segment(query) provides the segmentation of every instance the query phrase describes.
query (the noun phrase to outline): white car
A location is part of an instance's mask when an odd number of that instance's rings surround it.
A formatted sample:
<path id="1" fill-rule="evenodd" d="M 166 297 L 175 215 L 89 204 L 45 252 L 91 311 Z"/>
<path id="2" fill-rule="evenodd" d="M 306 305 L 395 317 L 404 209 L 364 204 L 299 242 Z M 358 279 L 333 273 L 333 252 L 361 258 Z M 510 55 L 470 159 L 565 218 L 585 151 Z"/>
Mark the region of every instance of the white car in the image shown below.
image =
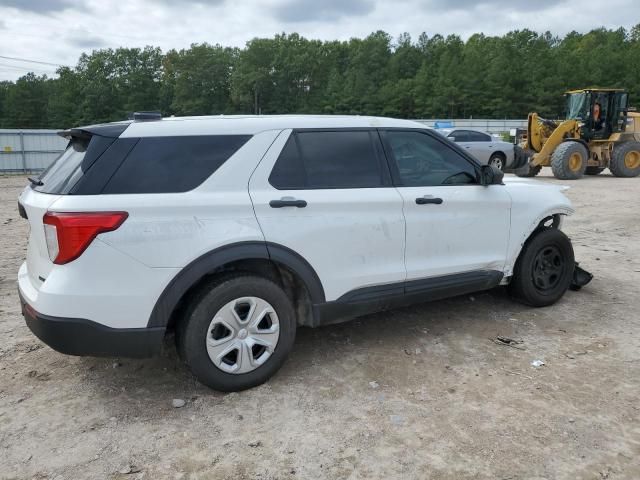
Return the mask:
<path id="1" fill-rule="evenodd" d="M 488 133 L 470 129 L 443 129 L 438 131 L 465 149 L 483 164 L 493 165 L 499 169 L 504 170 L 512 167 L 514 160 L 514 144 L 502 140 L 493 136 Z"/>
<path id="2" fill-rule="evenodd" d="M 574 274 L 574 255 L 570 240 L 559 230 L 564 216 L 574 212 L 561 187 L 518 178 L 504 179 L 500 171 L 479 163 L 465 151 L 418 123 L 385 118 L 325 116 L 223 116 L 162 119 L 143 114 L 133 121 L 84 127 L 62 132 L 71 143 L 59 159 L 19 195 L 19 213 L 31 223 L 27 257 L 17 274 L 25 322 L 37 336 L 59 352 L 76 355 L 149 357 L 161 350 L 166 333 L 175 330 L 178 350 L 199 381 L 215 389 L 229 391 L 260 385 L 278 370 L 293 346 L 297 326 L 317 326 L 408 303 L 427 301 L 507 285 L 515 297 L 532 306 L 552 305 L 566 292 Z"/>

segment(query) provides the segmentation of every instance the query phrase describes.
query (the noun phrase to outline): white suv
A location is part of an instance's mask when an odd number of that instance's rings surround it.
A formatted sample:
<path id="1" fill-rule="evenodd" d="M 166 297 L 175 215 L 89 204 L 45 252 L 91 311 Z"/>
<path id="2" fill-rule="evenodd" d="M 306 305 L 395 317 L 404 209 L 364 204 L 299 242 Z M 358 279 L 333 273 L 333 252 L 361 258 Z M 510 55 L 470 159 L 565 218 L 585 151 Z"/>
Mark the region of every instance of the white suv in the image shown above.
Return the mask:
<path id="1" fill-rule="evenodd" d="M 63 132 L 70 145 L 60 158 L 19 196 L 19 209 L 31 226 L 27 257 L 18 274 L 20 295 L 27 324 L 38 337 L 58 351 L 73 355 L 149 356 L 161 350 L 166 332 L 175 331 L 179 353 L 202 383 L 219 390 L 239 390 L 261 384 L 278 370 L 293 345 L 297 326 L 317 326 L 400 305 L 438 299 L 508 284 L 513 295 L 529 305 L 541 306 L 555 303 L 572 283 L 575 256 L 569 239 L 559 230 L 562 217 L 573 212 L 560 187 L 517 178 L 504 179 L 498 169 L 480 165 L 462 149 L 416 122 L 383 118 L 336 116 L 230 116 L 163 119 L 141 114 L 133 121 L 84 127 Z"/>

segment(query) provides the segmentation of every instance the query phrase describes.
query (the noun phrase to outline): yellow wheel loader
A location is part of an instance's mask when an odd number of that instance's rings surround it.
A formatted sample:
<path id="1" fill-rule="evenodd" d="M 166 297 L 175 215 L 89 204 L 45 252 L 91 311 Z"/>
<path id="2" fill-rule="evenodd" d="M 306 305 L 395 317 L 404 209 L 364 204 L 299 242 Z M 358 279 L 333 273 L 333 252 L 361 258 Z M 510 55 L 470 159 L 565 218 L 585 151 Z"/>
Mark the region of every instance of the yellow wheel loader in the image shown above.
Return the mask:
<path id="1" fill-rule="evenodd" d="M 551 166 L 554 176 L 559 179 L 568 180 L 578 179 L 584 175 L 597 175 L 607 167 L 616 177 L 634 177 L 640 175 L 640 113 L 628 109 L 628 93 L 621 89 L 606 89 L 590 88 L 566 92 L 567 102 L 567 119 L 563 121 L 555 121 L 544 119 L 536 113 L 529 113 L 527 132 L 516 151 L 516 165 L 523 165 L 514 172 L 520 177 L 531 177 L 537 175 L 543 166 Z"/>

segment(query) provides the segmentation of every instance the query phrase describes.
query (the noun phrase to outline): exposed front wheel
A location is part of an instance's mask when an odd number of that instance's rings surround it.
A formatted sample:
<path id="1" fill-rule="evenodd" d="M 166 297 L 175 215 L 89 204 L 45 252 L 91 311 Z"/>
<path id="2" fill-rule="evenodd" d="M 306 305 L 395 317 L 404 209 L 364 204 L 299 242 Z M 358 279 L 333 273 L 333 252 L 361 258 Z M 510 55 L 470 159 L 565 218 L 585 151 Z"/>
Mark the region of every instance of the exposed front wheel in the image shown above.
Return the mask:
<path id="1" fill-rule="evenodd" d="M 539 307 L 550 305 L 559 300 L 570 286 L 575 265 L 573 248 L 569 239 L 562 231 L 554 228 L 545 228 L 537 232 L 526 242 L 515 266 L 513 277 L 509 286 L 510 294 L 518 300 L 530 306 Z"/>
<path id="2" fill-rule="evenodd" d="M 292 347 L 295 338 L 296 322 L 293 308 L 288 297 L 278 285 L 267 279 L 249 274 L 239 274 L 224 278 L 203 287 L 193 298 L 179 326 L 177 334 L 178 350 L 183 359 L 200 382 L 216 390 L 225 391 L 238 391 L 256 386 L 266 381 L 280 368 Z"/>

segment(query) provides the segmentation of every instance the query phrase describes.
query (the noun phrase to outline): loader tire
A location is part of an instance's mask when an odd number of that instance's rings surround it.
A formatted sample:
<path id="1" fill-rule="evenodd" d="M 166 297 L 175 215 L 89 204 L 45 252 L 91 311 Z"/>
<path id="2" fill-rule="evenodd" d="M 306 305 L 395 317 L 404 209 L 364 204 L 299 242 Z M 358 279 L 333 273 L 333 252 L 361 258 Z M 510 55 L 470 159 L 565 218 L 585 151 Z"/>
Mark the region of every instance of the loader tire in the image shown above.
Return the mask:
<path id="1" fill-rule="evenodd" d="M 612 174 L 617 177 L 634 177 L 640 175 L 640 142 L 634 141 L 629 141 L 614 146 L 610 163 L 609 168 Z"/>
<path id="2" fill-rule="evenodd" d="M 605 169 L 604 167 L 588 166 L 587 165 L 585 172 L 586 175 L 593 175 L 591 176 L 599 175 Z"/>
<path id="3" fill-rule="evenodd" d="M 541 170 L 542 166 L 539 165 L 535 166 L 527 165 L 523 167 L 515 171 L 515 172 L 518 177 L 522 177 L 526 178 L 531 177 L 535 177 Z"/>
<path id="4" fill-rule="evenodd" d="M 574 180 L 583 176 L 587 167 L 588 151 L 582 144 L 574 141 L 567 141 L 562 143 L 556 148 L 551 157 L 551 165 L 554 176 L 559 179 L 564 180 Z"/>

